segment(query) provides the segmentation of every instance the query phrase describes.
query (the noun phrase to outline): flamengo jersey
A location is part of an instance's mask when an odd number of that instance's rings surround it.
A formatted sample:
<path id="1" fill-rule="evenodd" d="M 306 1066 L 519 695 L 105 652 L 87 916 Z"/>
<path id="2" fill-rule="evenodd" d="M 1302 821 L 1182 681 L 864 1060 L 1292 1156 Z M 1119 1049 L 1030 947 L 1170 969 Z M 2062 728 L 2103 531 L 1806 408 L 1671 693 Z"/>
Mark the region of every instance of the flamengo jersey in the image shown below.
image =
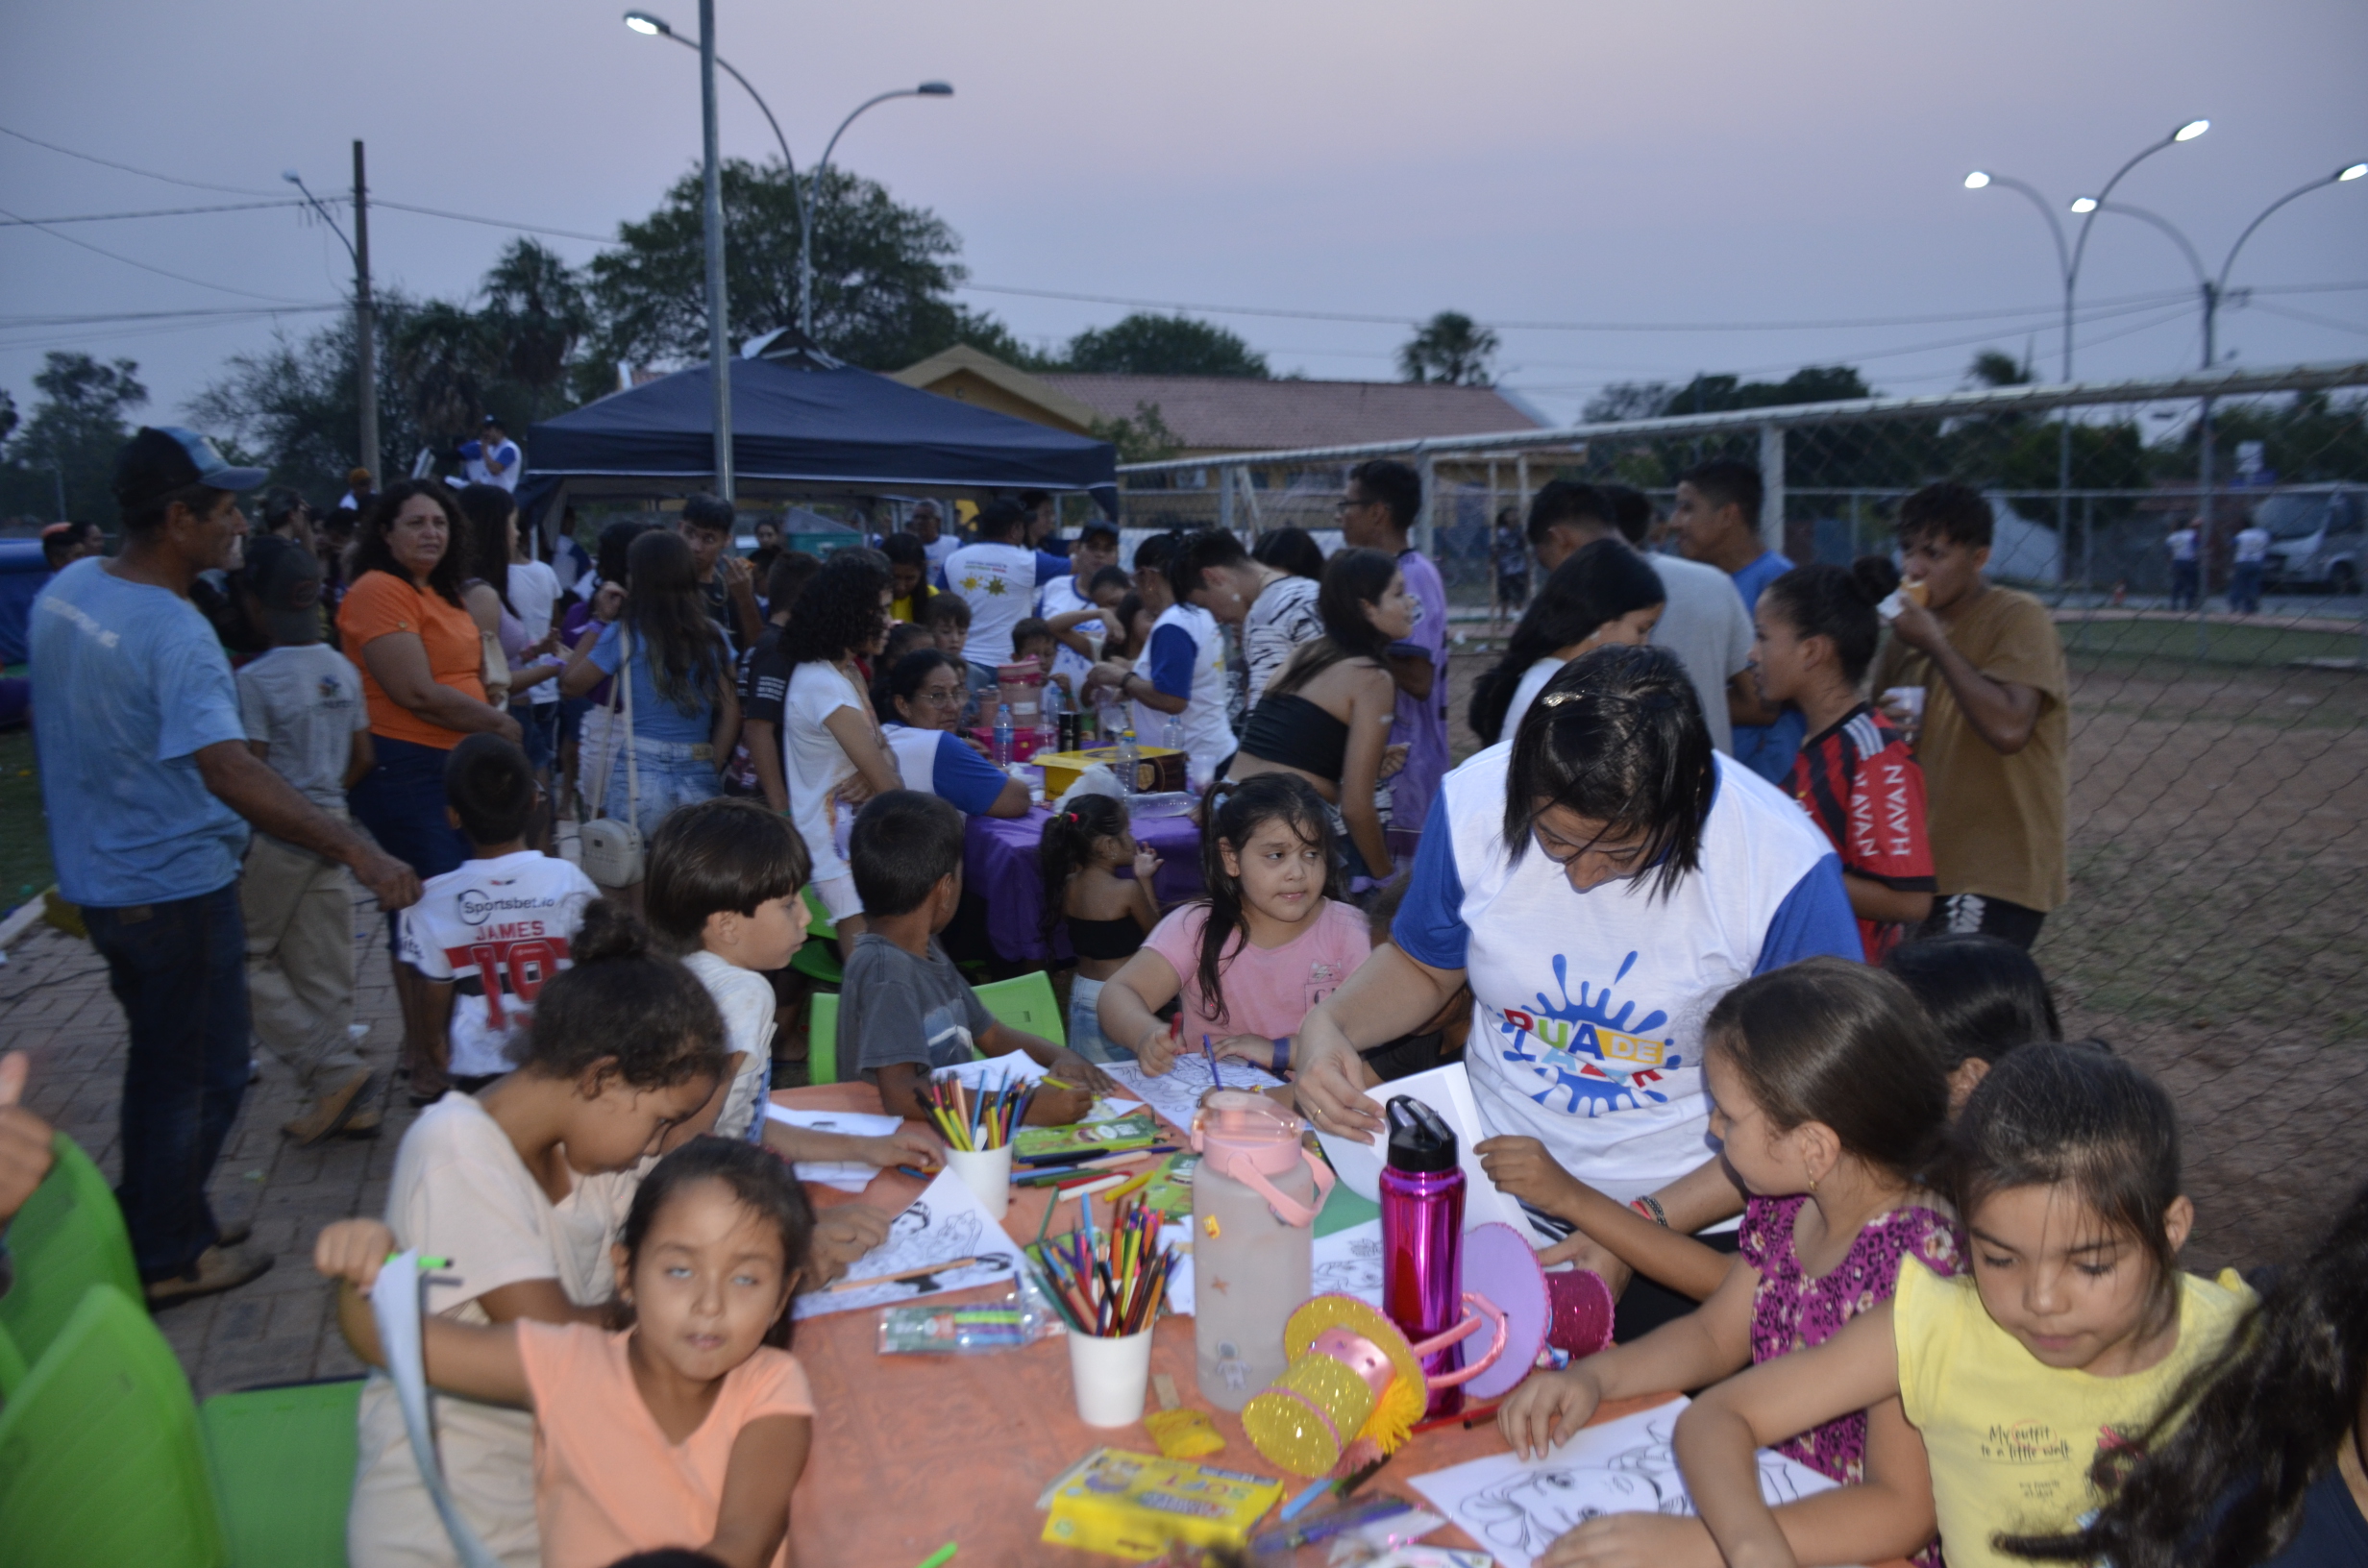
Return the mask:
<path id="1" fill-rule="evenodd" d="M 400 958 L 428 979 L 452 983 L 455 991 L 450 1031 L 452 1075 L 472 1077 L 507 1072 L 516 1065 L 508 1052 L 530 1019 L 535 999 L 549 979 L 571 963 L 571 943 L 587 903 L 601 892 L 576 866 L 530 850 L 487 860 L 474 860 L 426 882 L 420 902 L 400 913 Z"/>
<path id="2" fill-rule="evenodd" d="M 1435 968 L 1464 971 L 1475 996 L 1465 1065 L 1488 1134 L 1535 1136 L 1567 1171 L 1623 1202 L 1666 1184 L 1711 1157 L 1699 1051 L 1705 1016 L 1737 982 L 1818 953 L 1858 959 L 1860 943 L 1834 851 L 1783 794 L 1730 758 L 1714 754 L 1715 789 L 1700 845 L 1701 865 L 1665 898 L 1644 878 L 1610 883 L 1580 894 L 1533 842 L 1514 864 L 1501 836 L 1511 743 L 1496 744 L 1445 776 L 1432 806 L 1392 938 L 1406 954 Z"/>
<path id="3" fill-rule="evenodd" d="M 1838 723 L 1804 743 L 1788 783 L 1791 793 L 1838 853 L 1844 870 L 1902 892 L 1936 892 L 1934 864 L 1927 836 L 1924 779 L 1903 735 L 1862 702 Z M 1860 919 L 1864 961 L 1877 965 L 1900 942 L 1904 928 L 1897 923 Z"/>

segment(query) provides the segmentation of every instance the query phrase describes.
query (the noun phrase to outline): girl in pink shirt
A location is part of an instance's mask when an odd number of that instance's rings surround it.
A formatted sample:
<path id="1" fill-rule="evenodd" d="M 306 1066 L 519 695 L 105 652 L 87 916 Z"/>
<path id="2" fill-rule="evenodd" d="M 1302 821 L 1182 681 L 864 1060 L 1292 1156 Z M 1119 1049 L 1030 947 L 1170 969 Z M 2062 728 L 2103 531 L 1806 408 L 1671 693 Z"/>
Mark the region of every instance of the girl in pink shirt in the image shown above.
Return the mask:
<path id="1" fill-rule="evenodd" d="M 814 1216 L 789 1168 L 767 1152 L 738 1140 L 697 1139 L 663 1158 L 640 1185 L 617 1248 L 617 1297 L 633 1326 L 613 1332 L 580 1323 L 513 1322 L 481 1327 L 429 1315 L 422 1323 L 426 1373 L 432 1386 L 468 1398 L 527 1408 L 536 1414 L 535 1502 L 545 1568 L 601 1568 L 631 1554 L 668 1547 L 695 1549 L 732 1568 L 787 1568 L 788 1504 L 810 1449 L 813 1407 L 806 1378 L 788 1347 L 791 1299 L 805 1262 Z M 384 1364 L 375 1322 L 363 1297 L 395 1242 L 382 1222 L 358 1218 L 328 1226 L 316 1243 L 316 1268 L 346 1283 L 339 1295 L 340 1327 L 358 1356 Z"/>
<path id="2" fill-rule="evenodd" d="M 1197 1051 L 1205 1035 L 1218 1054 L 1248 1061 L 1282 1075 L 1302 1018 L 1366 959 L 1372 945 L 1365 915 L 1340 898 L 1340 860 L 1326 805 L 1306 781 L 1293 773 L 1272 772 L 1213 786 L 1206 798 L 1201 865 L 1208 895 L 1168 915 L 1100 993 L 1099 1024 L 1116 1052 L 1134 1055 L 1150 1073 L 1166 1073 L 1179 1049 Z M 1180 998 L 1174 1022 L 1163 1024 L 1155 1013 Z"/>

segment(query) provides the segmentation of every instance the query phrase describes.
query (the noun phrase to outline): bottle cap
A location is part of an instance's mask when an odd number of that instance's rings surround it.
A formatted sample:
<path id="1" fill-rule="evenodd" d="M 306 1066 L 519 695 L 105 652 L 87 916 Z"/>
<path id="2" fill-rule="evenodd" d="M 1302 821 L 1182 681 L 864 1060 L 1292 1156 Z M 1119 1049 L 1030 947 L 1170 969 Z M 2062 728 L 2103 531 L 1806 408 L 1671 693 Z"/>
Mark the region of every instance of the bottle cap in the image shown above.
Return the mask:
<path id="1" fill-rule="evenodd" d="M 1418 1173 L 1438 1173 L 1459 1169 L 1457 1136 L 1432 1108 L 1412 1096 L 1392 1097 L 1385 1108 L 1388 1125 L 1388 1165 L 1397 1170 Z"/>

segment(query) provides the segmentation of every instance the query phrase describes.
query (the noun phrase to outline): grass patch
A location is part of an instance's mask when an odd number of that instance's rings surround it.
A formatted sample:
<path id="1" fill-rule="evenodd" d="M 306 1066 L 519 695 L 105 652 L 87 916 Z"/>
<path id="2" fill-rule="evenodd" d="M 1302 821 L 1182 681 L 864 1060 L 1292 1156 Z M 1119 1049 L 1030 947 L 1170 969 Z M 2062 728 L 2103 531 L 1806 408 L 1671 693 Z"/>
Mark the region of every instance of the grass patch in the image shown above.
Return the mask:
<path id="1" fill-rule="evenodd" d="M 2058 629 L 2073 663 L 2136 661 L 2150 673 L 2170 680 L 2199 666 L 2277 667 L 2304 658 L 2356 657 L 2362 652 L 2363 640 L 2359 633 L 2288 629 L 2257 625 L 2207 625 L 2203 653 L 2199 659 L 2196 624 L 2192 621 L 2140 620 L 2061 623 Z"/>
<path id="2" fill-rule="evenodd" d="M 12 908 L 36 894 L 54 881 L 32 731 L 29 727 L 0 734 L 0 909 Z"/>

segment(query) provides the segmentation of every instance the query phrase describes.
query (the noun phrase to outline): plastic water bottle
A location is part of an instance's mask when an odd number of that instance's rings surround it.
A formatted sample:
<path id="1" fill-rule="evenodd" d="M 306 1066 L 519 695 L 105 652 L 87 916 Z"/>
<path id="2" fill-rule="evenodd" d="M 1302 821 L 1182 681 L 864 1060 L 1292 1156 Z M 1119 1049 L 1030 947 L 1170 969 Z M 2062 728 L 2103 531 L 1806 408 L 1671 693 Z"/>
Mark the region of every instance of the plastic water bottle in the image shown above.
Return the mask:
<path id="1" fill-rule="evenodd" d="M 994 761 L 999 769 L 1008 770 L 1013 760 L 1014 745 L 1014 730 L 1012 711 L 1009 703 L 1000 703 L 993 731 Z"/>
<path id="2" fill-rule="evenodd" d="M 1312 1223 L 1322 1200 L 1313 1174 L 1313 1160 L 1298 1144 L 1304 1124 L 1260 1094 L 1221 1089 L 1204 1096 L 1191 1138 L 1200 1159 L 1192 1182 L 1196 1292 L 1200 1305 L 1196 1320 L 1196 1373 L 1202 1397 L 1221 1409 L 1237 1411 L 1289 1365 L 1283 1332 L 1290 1312 L 1312 1294 Z"/>
<path id="3" fill-rule="evenodd" d="M 1415 1342 L 1428 1339 L 1454 1326 L 1461 1316 L 1461 1246 L 1466 1180 L 1459 1164 L 1456 1135 L 1430 1106 L 1404 1094 L 1387 1102 L 1387 1163 L 1378 1181 L 1384 1262 L 1383 1311 Z M 1462 1409 L 1461 1387 L 1451 1386 L 1432 1391 L 1426 1414 L 1434 1418 Z M 1424 1360 L 1425 1374 L 1434 1378 L 1456 1370 L 1461 1363 L 1461 1346 L 1449 1346 Z"/>
<path id="4" fill-rule="evenodd" d="M 1184 736 L 1181 716 L 1172 716 L 1164 723 L 1161 744 L 1165 748 L 1174 751 L 1181 751 L 1185 749 Z"/>
<path id="5" fill-rule="evenodd" d="M 1139 756 L 1136 737 L 1132 726 L 1128 725 L 1121 731 L 1118 746 L 1118 761 L 1115 769 L 1122 791 L 1128 795 L 1135 793 L 1137 786 Z"/>
<path id="6" fill-rule="evenodd" d="M 1060 687 L 1048 679 L 1044 688 L 1040 711 L 1039 747 L 1048 749 L 1057 748 L 1057 739 L 1061 732 L 1062 707 L 1062 696 Z"/>

